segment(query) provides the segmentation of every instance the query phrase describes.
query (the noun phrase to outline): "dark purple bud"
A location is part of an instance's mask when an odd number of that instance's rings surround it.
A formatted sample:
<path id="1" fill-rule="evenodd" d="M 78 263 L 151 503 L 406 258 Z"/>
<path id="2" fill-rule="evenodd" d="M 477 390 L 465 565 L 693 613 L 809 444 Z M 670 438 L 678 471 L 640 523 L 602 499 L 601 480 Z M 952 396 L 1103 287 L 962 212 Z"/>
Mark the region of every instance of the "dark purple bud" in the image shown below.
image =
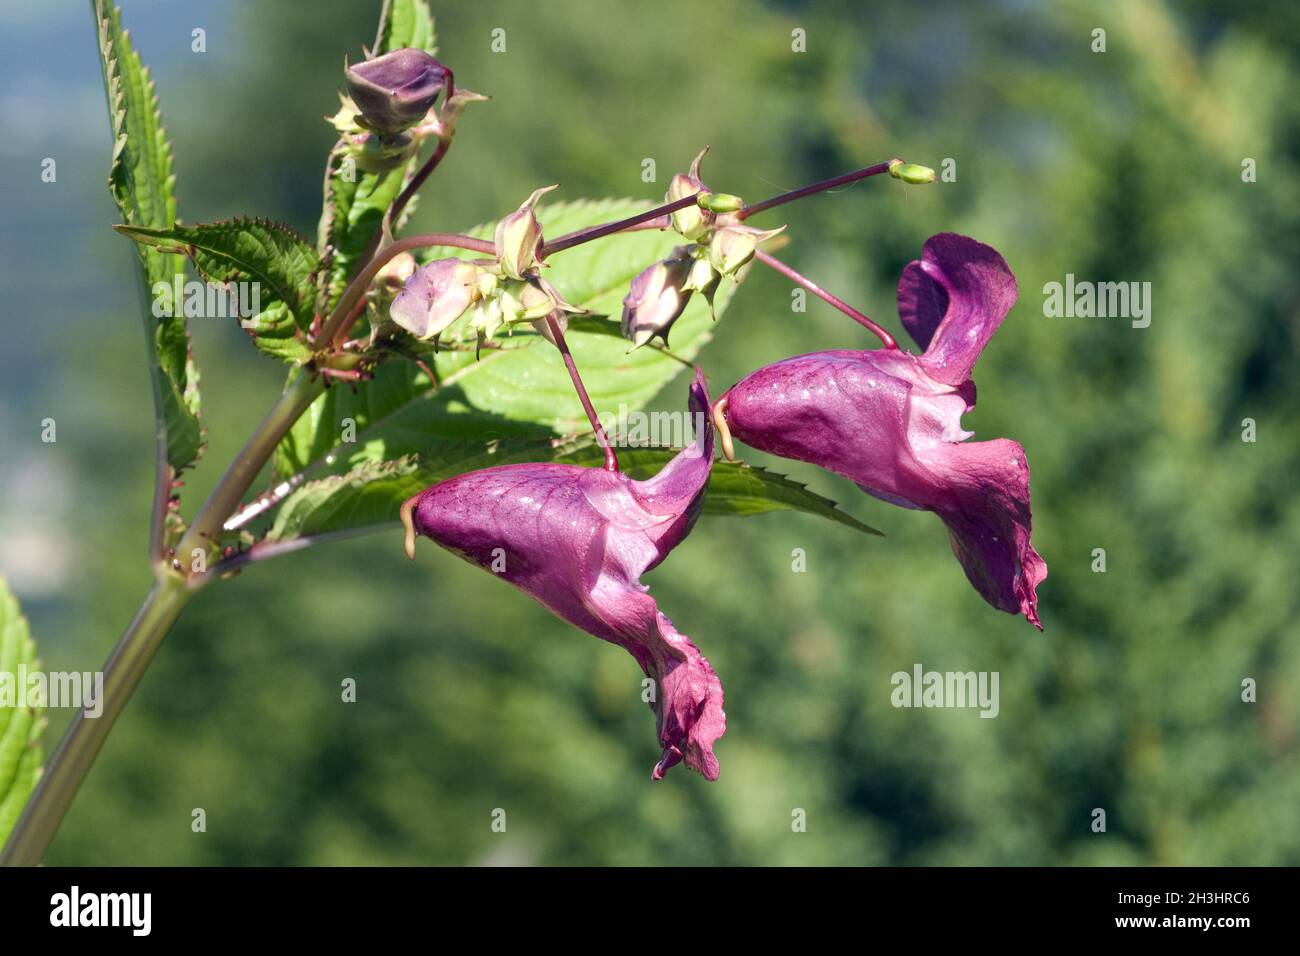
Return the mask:
<path id="1" fill-rule="evenodd" d="M 696 441 L 670 461 L 656 476 L 642 482 L 604 469 L 549 463 L 498 466 L 446 480 L 409 499 L 402 508 L 408 554 L 413 556 L 415 535 L 424 535 L 473 564 L 497 574 L 566 622 L 628 651 L 656 685 L 652 702 L 663 754 L 651 774 L 656 780 L 679 761 L 713 781 L 720 771 L 712 745 L 726 731 L 722 688 L 716 674 L 696 646 L 661 612 L 640 579 L 687 536 L 699 512 L 713 459 L 713 432 L 707 420 L 708 397 L 702 373 L 698 371 L 691 387 L 691 407 L 702 427 Z"/>
<path id="2" fill-rule="evenodd" d="M 447 69 L 428 53 L 418 49 L 403 48 L 346 68 L 345 76 L 349 94 L 358 111 L 361 125 L 381 133 L 399 132 L 420 123 L 431 109 L 445 85 L 448 75 Z"/>
<path id="3" fill-rule="evenodd" d="M 962 414 L 974 407 L 975 387 L 969 376 L 980 353 L 1018 296 L 1015 279 L 1002 257 L 990 247 L 956 234 L 938 234 L 926 242 L 922 259 L 905 267 L 897 295 L 902 322 L 925 352 L 918 356 L 899 349 L 865 351 L 835 350 L 794 357 L 755 371 L 727 392 L 718 407 L 733 436 L 762 451 L 813 463 L 849 478 L 871 495 L 903 507 L 936 512 L 949 529 L 953 550 L 972 585 L 993 607 L 1023 615 L 1039 629 L 1036 588 L 1047 576 L 1046 564 L 1031 544 L 1029 470 L 1023 446 L 1007 438 L 975 443 L 961 426 Z"/>

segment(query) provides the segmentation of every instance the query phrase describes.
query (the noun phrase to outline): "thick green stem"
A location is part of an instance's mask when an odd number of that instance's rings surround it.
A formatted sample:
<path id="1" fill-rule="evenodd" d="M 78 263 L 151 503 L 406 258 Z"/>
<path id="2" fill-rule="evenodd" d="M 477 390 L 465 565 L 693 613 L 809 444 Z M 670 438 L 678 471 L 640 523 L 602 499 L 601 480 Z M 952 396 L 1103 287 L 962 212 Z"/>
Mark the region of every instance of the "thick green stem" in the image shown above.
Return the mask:
<path id="1" fill-rule="evenodd" d="M 0 858 L 0 866 L 38 866 L 115 722 L 143 676 L 164 638 L 194 592 L 180 576 L 168 574 L 158 578 L 104 667 L 102 711 L 98 717 L 89 717 L 79 710 L 47 765 Z"/>
<path id="2" fill-rule="evenodd" d="M 205 556 L 221 533 L 223 525 L 240 504 L 252 483 L 270 458 L 279 442 L 302 414 L 324 390 L 324 376 L 310 376 L 304 369 L 300 371 L 232 462 L 201 508 L 176 548 L 176 557 L 184 567 L 192 562 L 194 549 L 201 550 Z"/>
<path id="3" fill-rule="evenodd" d="M 0 858 L 0 865 L 38 865 L 113 725 L 187 601 L 210 577 L 198 572 L 190 577 L 191 550 L 198 549 L 206 556 L 229 518 L 288 430 L 324 389 L 323 378 L 300 371 L 227 469 L 177 546 L 177 569 L 160 568 L 154 585 L 104 667 L 103 713 L 92 719 L 79 712 L 44 769 L 43 775 Z"/>

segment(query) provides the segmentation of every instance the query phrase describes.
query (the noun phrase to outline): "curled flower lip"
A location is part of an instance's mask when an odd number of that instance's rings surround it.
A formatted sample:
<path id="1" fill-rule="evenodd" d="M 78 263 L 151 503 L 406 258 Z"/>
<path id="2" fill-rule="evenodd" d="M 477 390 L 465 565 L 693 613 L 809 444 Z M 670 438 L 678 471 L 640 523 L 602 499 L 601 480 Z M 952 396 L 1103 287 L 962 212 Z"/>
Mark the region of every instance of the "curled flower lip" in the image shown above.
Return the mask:
<path id="1" fill-rule="evenodd" d="M 659 608 L 639 579 L 687 536 L 699 512 L 713 460 L 713 434 L 707 423 L 693 445 L 677 455 L 655 477 L 642 481 L 602 469 L 552 463 L 506 465 L 462 475 L 440 483 L 409 499 L 402 508 L 409 554 L 418 535 L 426 536 L 471 563 L 494 572 L 566 622 L 627 650 L 655 683 L 654 709 L 662 752 L 652 774 L 655 780 L 680 761 L 712 781 L 720 771 L 712 745 L 725 731 L 722 687 L 708 660 Z M 698 372 L 691 388 L 691 409 L 705 420 L 708 398 L 702 374 Z"/>
<path id="2" fill-rule="evenodd" d="M 961 429 L 961 416 L 975 405 L 975 387 L 969 376 L 979 355 L 1015 301 L 1016 281 L 1002 257 L 990 247 L 956 234 L 938 234 L 926 242 L 922 259 L 906 266 L 899 287 L 899 308 L 903 323 L 924 351 L 920 356 L 898 349 L 866 351 L 836 350 L 797 356 L 757 370 L 727 391 L 714 408 L 734 437 L 766 452 L 815 464 L 852 479 L 867 493 L 902 507 L 936 512 L 948 528 L 953 550 L 974 588 L 995 608 L 1023 615 L 1040 630 L 1036 589 L 1047 574 L 1046 564 L 1032 546 L 1028 464 L 1022 445 L 1007 439 L 968 443 L 971 433 Z"/>

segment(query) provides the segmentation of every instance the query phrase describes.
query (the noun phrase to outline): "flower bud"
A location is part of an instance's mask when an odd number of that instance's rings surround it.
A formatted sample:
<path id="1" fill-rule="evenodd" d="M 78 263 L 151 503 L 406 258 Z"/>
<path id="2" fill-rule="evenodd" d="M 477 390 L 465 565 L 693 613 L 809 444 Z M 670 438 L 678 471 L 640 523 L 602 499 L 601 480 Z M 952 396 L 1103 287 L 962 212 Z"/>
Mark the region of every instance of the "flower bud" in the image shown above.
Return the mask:
<path id="1" fill-rule="evenodd" d="M 389 313 L 392 320 L 418 338 L 425 339 L 438 335 L 460 317 L 479 298 L 478 279 L 479 269 L 471 263 L 456 259 L 441 259 L 417 269 L 391 304 Z"/>
<path id="2" fill-rule="evenodd" d="M 703 254 L 694 259 L 686 282 L 682 287 L 684 291 L 696 291 L 701 293 L 709 304 L 711 316 L 716 322 L 716 314 L 714 310 L 714 299 L 720 280 L 721 276 L 713 267 L 703 247 L 697 247 Z"/>
<path id="3" fill-rule="evenodd" d="M 728 275 L 734 273 L 751 259 L 758 244 L 775 236 L 784 230 L 785 226 L 770 230 L 763 230 L 738 224 L 724 226 L 716 232 L 709 246 L 709 256 L 712 267 L 721 274 Z"/>
<path id="4" fill-rule="evenodd" d="M 635 348 L 643 346 L 656 335 L 661 336 L 666 345 L 670 328 L 685 309 L 692 294 L 683 288 L 691 273 L 693 263 L 690 259 L 676 255 L 680 250 L 675 250 L 674 257 L 657 262 L 637 275 L 623 301 L 622 328 L 624 336 L 632 340 Z"/>
<path id="5" fill-rule="evenodd" d="M 381 134 L 400 132 L 421 122 L 434 104 L 446 83 L 448 71 L 441 63 L 422 50 L 405 47 L 345 69 L 345 78 L 350 96 L 359 113 L 358 123 Z"/>
<path id="6" fill-rule="evenodd" d="M 934 170 L 924 166 L 908 163 L 895 159 L 889 163 L 889 172 L 891 176 L 910 184 L 927 184 L 936 181 L 937 176 Z"/>
<path id="7" fill-rule="evenodd" d="M 508 277 L 517 280 L 523 278 L 525 272 L 541 265 L 537 254 L 543 241 L 542 228 L 534 212 L 534 208 L 542 195 L 557 188 L 558 184 L 536 190 L 516 211 L 503 218 L 496 227 L 494 238 L 495 252 L 503 273 Z"/>
<path id="8" fill-rule="evenodd" d="M 418 268 L 418 264 L 413 256 L 409 253 L 403 252 L 392 258 L 383 265 L 375 276 L 375 285 L 399 289 L 404 286 Z"/>
<path id="9" fill-rule="evenodd" d="M 738 211 L 744 207 L 744 202 L 742 198 L 736 195 L 721 193 L 701 193 L 697 199 L 697 205 L 701 208 L 716 213 L 729 213 Z"/>
<path id="10" fill-rule="evenodd" d="M 525 283 L 518 297 L 521 308 L 521 318 L 528 320 L 538 319 L 557 311 L 579 314 L 587 311 L 567 302 L 552 284 L 538 275 L 530 275 L 524 278 Z"/>
<path id="11" fill-rule="evenodd" d="M 697 240 L 704 236 L 713 223 L 713 215 L 696 205 L 675 211 L 671 215 L 672 228 L 686 239 Z M 674 174 L 665 196 L 665 202 L 673 202 L 708 190 L 699 178 L 700 164 L 710 148 L 706 146 L 694 159 L 687 174 Z"/>
<path id="12" fill-rule="evenodd" d="M 418 148 L 418 143 L 407 133 L 384 134 L 364 133 L 346 136 L 346 155 L 351 157 L 358 172 L 382 174 L 405 164 Z"/>

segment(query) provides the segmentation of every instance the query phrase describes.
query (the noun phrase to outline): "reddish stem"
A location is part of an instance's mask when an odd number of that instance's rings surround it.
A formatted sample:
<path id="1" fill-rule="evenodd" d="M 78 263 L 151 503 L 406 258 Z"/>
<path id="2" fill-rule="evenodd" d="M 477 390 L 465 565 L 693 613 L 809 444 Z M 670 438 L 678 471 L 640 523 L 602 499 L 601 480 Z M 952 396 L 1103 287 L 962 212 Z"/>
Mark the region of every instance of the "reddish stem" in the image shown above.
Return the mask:
<path id="1" fill-rule="evenodd" d="M 880 338 L 886 349 L 898 349 L 896 341 L 887 331 L 871 319 L 787 265 L 761 250 L 756 250 L 755 258 L 772 268 L 855 320 Z"/>
<path id="2" fill-rule="evenodd" d="M 556 345 L 562 356 L 580 401 L 589 419 L 598 443 L 604 452 L 606 470 L 615 473 L 620 472 L 615 452 L 607 437 L 594 407 L 588 395 L 559 324 L 553 314 L 546 317 L 546 322 Z"/>
<path id="3" fill-rule="evenodd" d="M 825 180 L 783 193 L 752 205 L 746 205 L 736 215 L 738 219 L 742 220 L 773 207 L 813 194 L 873 176 L 888 172 L 892 160 L 866 167 L 840 176 Z"/>
<path id="4" fill-rule="evenodd" d="M 347 286 L 335 308 L 323 325 L 317 337 L 317 347 L 342 339 L 350 327 L 349 317 L 369 286 L 384 264 L 400 253 L 416 248 L 442 246 L 461 248 L 493 256 L 495 250 L 492 242 L 461 235 L 445 233 L 431 233 L 412 236 L 396 241 L 376 254 Z"/>
<path id="5" fill-rule="evenodd" d="M 651 209 L 631 217 L 599 226 L 585 228 L 564 235 L 555 240 L 544 243 L 539 254 L 543 259 L 550 254 L 636 226 L 648 221 L 696 204 L 696 193 L 692 195 Z"/>

